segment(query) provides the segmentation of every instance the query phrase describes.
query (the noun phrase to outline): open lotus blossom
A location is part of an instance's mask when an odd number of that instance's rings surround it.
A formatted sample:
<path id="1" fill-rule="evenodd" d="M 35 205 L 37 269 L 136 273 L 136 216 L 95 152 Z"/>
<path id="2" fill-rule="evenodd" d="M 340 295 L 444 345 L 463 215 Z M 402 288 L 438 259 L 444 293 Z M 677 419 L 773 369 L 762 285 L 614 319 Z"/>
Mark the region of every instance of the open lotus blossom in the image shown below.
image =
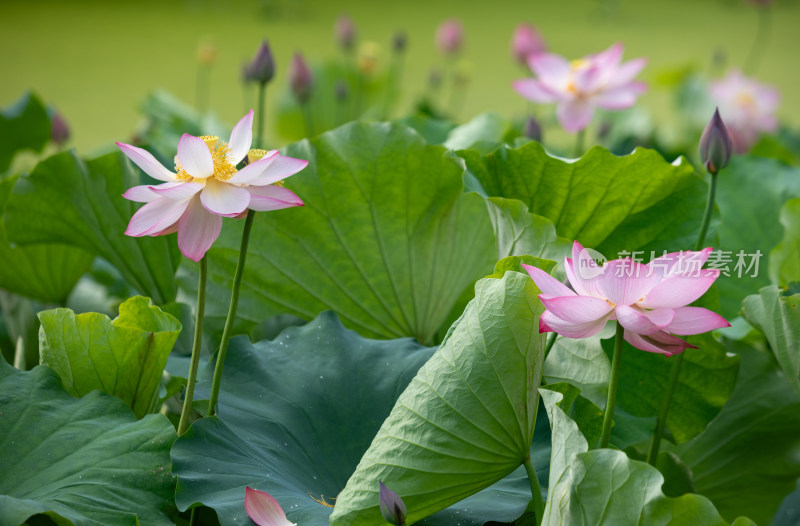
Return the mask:
<path id="1" fill-rule="evenodd" d="M 185 133 L 179 141 L 174 172 L 163 166 L 146 150 L 122 143 L 116 143 L 124 154 L 151 177 L 165 183 L 157 185 L 142 185 L 131 188 L 122 195 L 128 200 L 147 203 L 134 214 L 125 233 L 130 236 L 156 236 L 169 234 L 177 231 L 179 248 L 186 257 L 199 262 L 219 235 L 223 217 L 240 217 L 249 209 L 256 211 L 268 211 L 304 205 L 302 201 L 295 193 L 279 185 L 281 181 L 307 167 L 308 161 L 282 156 L 277 151 L 251 150 L 253 110 L 234 126 L 228 144 L 213 136 L 195 137 Z M 236 167 L 247 155 L 251 163 L 238 171 Z"/>
<path id="2" fill-rule="evenodd" d="M 245 498 L 245 509 L 252 521 L 259 526 L 296 526 L 296 524 L 289 521 L 280 505 L 269 493 L 246 487 Z"/>
<path id="3" fill-rule="evenodd" d="M 646 64 L 646 59 L 640 58 L 621 63 L 624 47 L 620 44 L 615 44 L 605 51 L 582 58 L 571 62 L 560 56 L 544 52 L 531 54 L 528 58 L 528 63 L 537 78 L 514 81 L 513 88 L 524 97 L 538 103 L 556 103 L 558 120 L 564 129 L 573 133 L 582 130 L 588 126 L 593 118 L 596 107 L 612 110 L 626 109 L 634 105 L 637 97 L 646 90 L 646 84 L 633 80 Z"/>
<path id="4" fill-rule="evenodd" d="M 624 339 L 638 349 L 650 352 L 672 355 L 694 346 L 676 336 L 698 334 L 730 325 L 722 316 L 704 308 L 685 306 L 701 297 L 719 276 L 719 269 L 701 269 L 713 249 L 709 247 L 699 252 L 687 251 L 666 254 L 646 264 L 637 263 L 628 258 L 609 261 L 598 267 L 577 240 L 573 246 L 572 259 L 565 257 L 565 271 L 573 290 L 540 269 L 523 264 L 541 292 L 539 297 L 546 309 L 540 318 L 539 332 L 555 332 L 568 338 L 587 338 L 599 333 L 609 320 L 616 320 L 624 327 Z"/>
<path id="5" fill-rule="evenodd" d="M 780 101 L 780 95 L 777 89 L 760 83 L 754 79 L 744 76 L 739 70 L 732 70 L 723 79 L 711 83 L 709 87 L 711 99 L 718 107 L 719 111 L 730 133 L 735 153 L 745 153 L 756 143 L 762 133 L 776 132 L 778 128 L 778 121 L 775 113 Z"/>

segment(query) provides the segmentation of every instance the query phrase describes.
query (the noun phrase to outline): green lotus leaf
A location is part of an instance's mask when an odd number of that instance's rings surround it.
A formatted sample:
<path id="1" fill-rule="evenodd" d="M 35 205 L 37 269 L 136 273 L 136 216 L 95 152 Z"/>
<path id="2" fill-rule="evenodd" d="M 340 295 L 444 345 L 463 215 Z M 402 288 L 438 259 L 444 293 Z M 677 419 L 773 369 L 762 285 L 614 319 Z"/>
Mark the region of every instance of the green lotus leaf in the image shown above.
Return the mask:
<path id="1" fill-rule="evenodd" d="M 9 107 L 0 111 L 0 173 L 5 172 L 9 167 L 15 154 L 19 151 L 27 149 L 40 152 L 51 138 L 51 121 L 43 104 L 37 96 L 31 93 L 26 93 Z"/>

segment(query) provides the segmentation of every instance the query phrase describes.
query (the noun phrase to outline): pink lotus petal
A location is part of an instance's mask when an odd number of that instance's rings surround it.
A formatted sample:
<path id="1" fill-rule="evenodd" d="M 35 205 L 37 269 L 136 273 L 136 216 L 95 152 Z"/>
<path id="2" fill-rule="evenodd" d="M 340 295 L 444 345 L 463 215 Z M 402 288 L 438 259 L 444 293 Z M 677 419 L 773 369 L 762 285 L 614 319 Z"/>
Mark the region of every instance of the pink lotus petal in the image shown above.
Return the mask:
<path id="1" fill-rule="evenodd" d="M 565 285 L 546 272 L 536 267 L 525 264 L 520 264 L 528 273 L 542 294 L 547 294 L 553 296 L 575 296 L 576 294 Z"/>
<path id="2" fill-rule="evenodd" d="M 575 100 L 563 101 L 557 105 L 557 115 L 559 122 L 564 129 L 571 133 L 576 133 L 586 128 L 592 121 L 594 114 L 594 107 L 587 99 L 576 99 Z"/>
<path id="3" fill-rule="evenodd" d="M 194 198 L 188 201 L 190 204 L 178 222 L 178 245 L 183 255 L 195 261 L 201 260 L 219 235 L 222 224 L 222 217 L 208 212 L 202 205 L 199 198 Z"/>
<path id="4" fill-rule="evenodd" d="M 635 104 L 636 99 L 640 92 L 635 86 L 625 86 L 612 89 L 599 93 L 593 97 L 594 102 L 600 107 L 605 109 L 614 110 L 625 109 L 631 107 Z"/>
<path id="5" fill-rule="evenodd" d="M 150 189 L 150 185 L 143 185 L 132 187 L 121 196 L 131 201 L 138 202 L 144 202 L 146 203 L 158 198 L 158 194 Z M 169 185 L 174 183 L 165 183 Z"/>
<path id="6" fill-rule="evenodd" d="M 612 80 L 614 85 L 622 85 L 631 82 L 641 71 L 647 64 L 648 60 L 645 58 L 639 58 L 630 60 L 622 64 L 617 70 Z"/>
<path id="7" fill-rule="evenodd" d="M 670 309 L 661 309 L 649 311 L 642 311 L 626 305 L 618 305 L 615 310 L 616 317 L 618 321 L 626 330 L 645 335 L 665 329 L 674 318 L 674 311 Z"/>
<path id="8" fill-rule="evenodd" d="M 245 498 L 245 509 L 251 520 L 259 526 L 297 526 L 287 520 L 284 512 L 279 503 L 269 494 L 265 492 L 246 487 Z"/>
<path id="9" fill-rule="evenodd" d="M 250 193 L 250 200 L 249 209 L 256 211 L 270 211 L 300 206 L 304 206 L 303 201 L 292 191 L 282 187 L 275 186 L 271 186 L 256 187 L 252 186 L 247 188 Z"/>
<path id="10" fill-rule="evenodd" d="M 190 175 L 195 178 L 206 178 L 212 175 L 214 170 L 213 160 L 209 149 L 205 142 L 201 139 L 188 134 L 183 134 L 179 142 L 177 155 L 183 169 Z"/>
<path id="11" fill-rule="evenodd" d="M 604 72 L 596 66 L 590 66 L 579 69 L 575 72 L 572 80 L 574 89 L 579 93 L 592 93 L 597 90 L 599 83 L 604 80 L 603 77 Z"/>
<path id="12" fill-rule="evenodd" d="M 609 68 L 615 68 L 620 64 L 622 56 L 624 52 L 624 46 L 620 43 L 615 43 L 606 50 L 596 54 L 590 57 L 593 63 L 602 69 Z"/>
<path id="13" fill-rule="evenodd" d="M 710 255 L 713 251 L 713 247 L 708 247 L 700 251 L 685 251 L 669 253 L 653 259 L 648 265 L 654 273 L 657 273 L 662 280 L 673 275 L 688 275 L 697 273 L 703 266 Z"/>
<path id="14" fill-rule="evenodd" d="M 169 183 L 162 185 L 149 187 L 155 194 L 174 200 L 187 200 L 206 186 L 200 183 L 182 182 L 180 183 Z"/>
<path id="15" fill-rule="evenodd" d="M 237 172 L 228 182 L 232 184 L 249 184 L 263 173 L 267 166 L 268 166 L 279 156 L 279 152 L 276 150 L 272 150 L 262 158 L 254 162 L 249 164 Z"/>
<path id="16" fill-rule="evenodd" d="M 269 185 L 287 178 L 297 173 L 305 168 L 309 163 L 309 161 L 285 156 L 277 156 L 266 168 L 251 184 L 258 186 L 262 186 Z"/>
<path id="17" fill-rule="evenodd" d="M 559 84 L 567 79 L 570 73 L 571 69 L 570 63 L 561 56 L 545 52 L 532 54 L 528 59 L 528 64 L 533 71 L 538 77 L 543 78 L 552 79 L 554 84 Z"/>
<path id="18" fill-rule="evenodd" d="M 200 199 L 204 207 L 212 214 L 233 216 L 237 215 L 243 211 L 248 207 L 250 200 L 250 193 L 244 188 L 235 186 L 214 180 L 209 180 L 205 187 L 200 194 Z"/>
<path id="19" fill-rule="evenodd" d="M 156 160 L 154 156 L 145 150 L 128 144 L 117 142 L 116 144 L 124 154 L 140 168 L 151 177 L 158 180 L 170 182 L 176 181 L 176 175 Z"/>
<path id="20" fill-rule="evenodd" d="M 146 204 L 137 211 L 131 219 L 125 233 L 127 236 L 138 237 L 161 231 L 167 228 L 180 219 L 188 205 L 188 201 L 184 202 L 171 200 L 164 198 L 159 198 Z"/>
<path id="21" fill-rule="evenodd" d="M 515 81 L 512 85 L 513 89 L 522 96 L 532 101 L 540 103 L 552 103 L 564 99 L 561 95 L 557 94 L 551 89 L 536 79 L 524 79 Z"/>
<path id="22" fill-rule="evenodd" d="M 722 316 L 704 308 L 696 307 L 681 307 L 674 310 L 675 315 L 673 321 L 664 329 L 672 334 L 684 335 L 701 334 L 719 328 L 731 326 Z"/>
<path id="23" fill-rule="evenodd" d="M 566 322 L 574 324 L 584 324 L 596 322 L 602 318 L 604 324 L 614 307 L 604 300 L 599 298 L 575 295 L 558 297 L 540 293 L 539 297 L 546 309 L 558 318 Z"/>
<path id="24" fill-rule="evenodd" d="M 539 332 L 556 332 L 563 336 L 573 338 L 585 338 L 593 336 L 601 331 L 604 327 L 608 319 L 601 318 L 595 321 L 582 324 L 577 324 L 568 322 L 557 317 L 549 311 L 545 311 L 540 317 Z"/>
<path id="25" fill-rule="evenodd" d="M 673 309 L 687 305 L 700 298 L 716 280 L 720 273 L 719 269 L 702 269 L 694 276 L 673 275 L 662 281 L 649 290 L 639 304 L 642 308 L 653 309 L 665 308 Z"/>
<path id="26" fill-rule="evenodd" d="M 655 274 L 650 272 L 647 266 L 629 259 L 610 260 L 604 267 L 604 272 L 595 279 L 598 292 L 604 297 L 616 305 L 630 305 L 638 301 L 650 291 L 659 280 Z M 655 306 L 641 306 L 649 308 L 658 308 Z M 666 305 L 662 307 L 670 307 Z"/>
<path id="27" fill-rule="evenodd" d="M 251 147 L 252 141 L 252 127 L 254 111 L 251 109 L 249 113 L 242 118 L 235 126 L 232 131 L 228 145 L 230 149 L 227 159 L 234 167 L 244 159 Z"/>
<path id="28" fill-rule="evenodd" d="M 661 331 L 656 332 L 649 335 L 641 335 L 631 331 L 624 330 L 624 339 L 633 346 L 644 351 L 662 354 L 670 356 L 683 352 L 687 348 L 698 348 L 681 339 Z"/>
<path id="29" fill-rule="evenodd" d="M 591 255 L 578 241 L 574 241 L 572 251 L 572 259 L 565 258 L 565 272 L 570 283 L 579 295 L 583 295 L 599 297 L 596 286 L 596 277 L 603 272 Z"/>

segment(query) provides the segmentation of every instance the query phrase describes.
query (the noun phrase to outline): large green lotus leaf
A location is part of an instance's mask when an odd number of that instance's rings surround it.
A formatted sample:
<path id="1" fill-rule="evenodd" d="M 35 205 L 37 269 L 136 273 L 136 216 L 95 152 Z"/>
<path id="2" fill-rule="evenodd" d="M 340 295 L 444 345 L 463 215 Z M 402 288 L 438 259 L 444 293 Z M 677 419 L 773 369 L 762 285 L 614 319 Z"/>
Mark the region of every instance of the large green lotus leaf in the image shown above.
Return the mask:
<path id="1" fill-rule="evenodd" d="M 340 492 L 400 393 L 433 352 L 408 338 L 388 341 L 366 339 L 342 326 L 335 314 L 327 311 L 305 326 L 288 328 L 275 340 L 252 344 L 242 335 L 231 341 L 223 373 L 217 416 L 198 420 L 175 444 L 172 451 L 173 469 L 178 476 L 176 502 L 182 510 L 198 502 L 215 509 L 223 525 L 246 524 L 248 519 L 244 507 L 244 492 L 247 485 L 270 493 L 279 501 L 292 521 L 302 524 L 325 524 L 332 510 L 315 502 L 309 495 L 330 501 Z M 210 377 L 199 381 L 196 397 L 203 397 L 210 387 Z"/>
<path id="2" fill-rule="evenodd" d="M 739 358 L 726 352 L 725 348 L 709 333 L 688 338 L 699 349 L 685 349 L 682 368 L 665 425 L 677 443 L 682 443 L 700 434 L 723 407 L 733 392 L 739 370 Z M 653 417 L 658 415 L 667 386 L 674 357 L 669 357 L 636 349 L 625 342 L 617 398 L 618 407 L 637 417 Z M 613 351 L 613 339 L 603 340 L 603 345 L 609 357 Z"/>
<path id="3" fill-rule="evenodd" d="M 100 313 L 87 313 L 76 315 L 71 309 L 61 308 L 39 312 L 41 363 L 50 367 L 58 373 L 67 392 L 79 398 L 96 389 L 121 398 L 140 418 L 152 411 L 157 398 L 161 378 L 167 359 L 181 330 L 181 323 L 169 314 L 152 305 L 147 297 L 136 296 L 119 305 L 119 316 L 113 320 Z"/>
<path id="4" fill-rule="evenodd" d="M 20 150 L 29 149 L 37 152 L 41 151 L 51 137 L 51 121 L 44 106 L 38 97 L 30 93 L 26 93 L 11 106 L 0 111 L 0 174 L 8 169 L 15 154 Z"/>
<path id="5" fill-rule="evenodd" d="M 408 522 L 413 523 L 491 485 L 515 470 L 529 454 L 538 406 L 538 387 L 543 363 L 545 336 L 538 333 L 538 318 L 543 309 L 536 296 L 538 291 L 530 278 L 517 272 L 506 272 L 502 279 L 487 278 L 477 282 L 475 298 L 453 326 L 437 351 L 419 372 L 400 397 L 339 497 L 331 519 L 331 525 L 379 525 L 384 523 L 378 505 L 378 482 L 382 481 L 403 498 L 408 510 Z"/>
<path id="6" fill-rule="evenodd" d="M 101 526 L 169 525 L 174 514 L 173 494 L 175 485 L 170 469 L 169 450 L 176 436 L 173 427 L 163 415 L 150 415 L 139 421 L 123 402 L 104 393 L 94 392 L 78 400 L 62 390 L 60 377 L 47 367 L 39 366 L 28 372 L 19 371 L 0 360 L 0 471 L 0 525 L 21 526 L 33 515 L 44 514 L 60 525 Z"/>
<path id="7" fill-rule="evenodd" d="M 727 525 L 710 501 L 703 496 L 687 494 L 677 498 L 666 497 L 661 490 L 664 479 L 657 469 L 645 463 L 629 459 L 622 451 L 608 449 L 589 450 L 589 446 L 579 427 L 558 405 L 562 398 L 562 394 L 542 388 L 541 393 L 552 427 L 552 452 L 548 495 L 542 525 L 547 526 L 584 526 L 645 524 L 649 526 L 701 524 L 705 526 L 723 526 Z M 745 518 L 736 524 L 749 524 Z"/>
<path id="8" fill-rule="evenodd" d="M 726 253 L 727 260 L 722 268 L 728 270 L 717 281 L 720 292 L 724 316 L 731 317 L 736 315 L 744 298 L 771 284 L 769 276 L 771 250 L 781 242 L 783 235 L 780 219 L 781 209 L 786 201 L 800 195 L 800 169 L 787 166 L 775 160 L 745 156 L 734 158 L 729 166 L 719 174 L 717 201 L 722 221 L 719 231 L 720 249 Z M 751 256 L 758 253 L 762 254 L 760 258 Z"/>
<path id="9" fill-rule="evenodd" d="M 743 303 L 743 312 L 746 319 L 764 333 L 771 349 L 776 358 L 778 363 L 800 398 L 800 294 L 789 296 L 782 296 L 779 288 L 775 286 L 769 286 L 760 290 L 758 295 L 748 296 Z"/>
<path id="10" fill-rule="evenodd" d="M 397 122 L 413 129 L 423 137 L 428 144 L 441 144 L 445 142 L 450 131 L 457 126 L 450 121 L 437 118 L 421 114 L 417 114 L 398 119 Z"/>
<path id="11" fill-rule="evenodd" d="M 40 244 L 21 247 L 12 245 L 8 242 L 2 217 L 6 202 L 17 179 L 16 176 L 0 178 L 0 259 L 3 263 L 0 267 L 0 288 L 24 296 L 47 302 L 63 303 L 81 276 L 89 270 L 94 256 L 84 250 L 61 244 Z"/>
<path id="12" fill-rule="evenodd" d="M 345 325 L 371 337 L 415 336 L 422 343 L 430 342 L 463 291 L 489 272 L 496 259 L 495 237 L 485 202 L 479 195 L 463 193 L 462 163 L 440 146 L 428 146 L 415 131 L 394 123 L 350 123 L 315 139 L 289 145 L 286 155 L 310 160 L 309 166 L 286 182 L 305 201 L 306 207 L 258 215 L 254 224 L 239 305 L 242 333 L 271 314 L 288 313 L 308 319 L 327 309 L 335 310 Z M 228 222 L 209 254 L 210 283 L 206 313 L 218 326 L 227 313 L 231 282 L 239 252 L 241 225 Z M 187 288 L 197 280 L 190 278 Z"/>
<path id="13" fill-rule="evenodd" d="M 600 147 L 594 147 L 578 160 L 570 161 L 550 156 L 539 143 L 529 143 L 514 149 L 504 146 L 484 156 L 470 150 L 458 152 L 466 161 L 468 170 L 479 180 L 488 195 L 518 199 L 527 205 L 531 213 L 546 217 L 554 222 L 558 235 L 571 240 L 578 240 L 585 246 L 599 250 L 611 259 L 626 251 L 643 250 L 644 259 L 649 259 L 650 251 L 679 250 L 692 245 L 696 237 L 704 205 L 707 185 L 694 175 L 692 167 L 682 159 L 670 165 L 655 151 L 639 148 L 629 155 L 618 157 Z"/>
<path id="14" fill-rule="evenodd" d="M 741 342 L 727 342 L 727 348 L 741 357 L 741 372 L 734 392 L 723 409 L 700 436 L 673 449 L 691 470 L 696 491 L 712 500 L 719 511 L 727 518 L 745 514 L 761 525 L 769 524 L 785 496 L 793 491 L 800 473 L 800 457 L 796 454 L 800 449 L 800 404 L 789 382 L 770 355 Z"/>
<path id="15" fill-rule="evenodd" d="M 487 204 L 494 227 L 497 240 L 497 249 L 498 259 L 513 256 L 529 255 L 558 262 L 563 262 L 565 257 L 570 257 L 572 246 L 571 241 L 558 236 L 552 221 L 544 217 L 530 213 L 525 204 L 518 200 L 493 197 L 487 200 Z"/>
<path id="16" fill-rule="evenodd" d="M 546 357 L 544 367 L 544 376 L 547 383 L 568 382 L 579 388 L 584 396 L 601 406 L 605 403 L 611 368 L 611 361 L 603 350 L 600 337 L 577 339 L 558 337 Z"/>
<path id="17" fill-rule="evenodd" d="M 491 143 L 498 144 L 504 142 L 510 142 L 519 135 L 508 118 L 495 113 L 483 113 L 466 123 L 456 127 L 450 131 L 447 140 L 443 143 L 447 148 L 455 150 L 463 150 L 472 148 L 477 143 Z"/>
<path id="18" fill-rule="evenodd" d="M 131 285 L 160 304 L 173 300 L 176 293 L 174 274 L 180 262 L 180 255 L 173 236 L 132 238 L 124 235 L 128 223 L 135 210 L 135 204 L 121 197 L 126 189 L 140 183 L 138 173 L 134 172 L 124 155 L 117 152 L 86 161 L 82 160 L 72 151 L 57 154 L 39 163 L 30 175 L 19 178 L 6 204 L 5 215 L 6 232 L 10 241 L 23 245 L 41 243 L 65 243 L 101 256 L 115 266 Z"/>
<path id="19" fill-rule="evenodd" d="M 772 281 L 784 286 L 794 282 L 800 282 L 800 197 L 787 201 L 780 212 L 780 220 L 784 228 L 784 236 L 781 242 L 770 252 L 769 267 L 769 274 Z"/>

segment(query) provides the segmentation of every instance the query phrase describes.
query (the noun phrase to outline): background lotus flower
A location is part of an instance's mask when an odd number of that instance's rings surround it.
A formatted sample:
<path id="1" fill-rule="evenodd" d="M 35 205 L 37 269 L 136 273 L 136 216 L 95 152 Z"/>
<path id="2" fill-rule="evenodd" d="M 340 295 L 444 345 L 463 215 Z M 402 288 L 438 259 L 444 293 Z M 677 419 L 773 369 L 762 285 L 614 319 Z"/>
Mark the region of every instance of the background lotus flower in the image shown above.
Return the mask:
<path id="1" fill-rule="evenodd" d="M 710 83 L 709 90 L 711 99 L 718 107 L 732 138 L 735 153 L 743 153 L 749 150 L 757 141 L 760 135 L 765 132 L 775 132 L 778 128 L 778 121 L 775 113 L 780 101 L 780 95 L 777 89 L 759 82 L 752 78 L 746 76 L 737 70 L 732 70 L 723 79 Z"/>
<path id="2" fill-rule="evenodd" d="M 342 15 L 337 18 L 334 31 L 336 40 L 341 48 L 346 51 L 350 51 L 353 49 L 356 37 L 356 29 L 355 25 L 350 17 L 346 15 Z"/>
<path id="3" fill-rule="evenodd" d="M 245 493 L 245 508 L 250 518 L 259 526 L 296 526 L 296 524 L 288 521 L 283 510 L 280 505 L 269 493 L 253 489 L 248 486 Z"/>
<path id="4" fill-rule="evenodd" d="M 436 45 L 440 52 L 447 56 L 451 56 L 459 53 L 463 44 L 463 27 L 460 21 L 455 19 L 448 19 L 441 23 L 437 29 L 436 36 Z"/>
<path id="5" fill-rule="evenodd" d="M 158 185 L 142 185 L 131 188 L 122 196 L 129 200 L 147 203 L 134 214 L 125 233 L 134 237 L 164 235 L 177 231 L 179 248 L 186 257 L 199 262 L 219 235 L 223 217 L 238 217 L 247 210 L 266 211 L 304 205 L 302 200 L 290 190 L 274 184 L 302 170 L 309 162 L 279 155 L 277 151 L 251 151 L 253 110 L 234 126 L 229 143 L 222 142 L 216 137 L 196 137 L 186 134 L 181 137 L 175 162 L 176 174 L 164 167 L 146 150 L 122 143 L 116 143 L 124 154 L 151 177 L 165 183 Z M 249 164 L 239 171 L 236 167 L 249 153 L 254 155 Z"/>
<path id="6" fill-rule="evenodd" d="M 512 36 L 511 49 L 512 54 L 517 61 L 524 66 L 528 64 L 528 60 L 533 54 L 547 51 L 544 39 L 536 28 L 530 24 L 524 23 L 517 26 Z"/>
<path id="7" fill-rule="evenodd" d="M 672 253 L 656 258 L 648 264 L 641 264 L 628 259 L 611 260 L 598 268 L 588 256 L 584 248 L 576 241 L 573 246 L 573 259 L 565 258 L 565 272 L 574 291 L 537 267 L 523 265 L 542 293 L 538 296 L 546 308 L 540 319 L 539 332 L 554 332 L 570 338 L 587 338 L 600 332 L 608 320 L 616 320 L 624 327 L 624 339 L 638 349 L 650 352 L 672 355 L 694 346 L 676 336 L 698 334 L 730 325 L 723 317 L 707 309 L 685 306 L 701 297 L 719 276 L 719 269 L 700 269 L 713 249 L 709 248 L 697 252 L 689 251 Z"/>
<path id="8" fill-rule="evenodd" d="M 640 58 L 621 63 L 624 47 L 620 44 L 615 44 L 603 52 L 570 62 L 560 56 L 549 53 L 535 53 L 528 58 L 529 65 L 538 78 L 514 81 L 513 87 L 522 96 L 535 102 L 557 104 L 557 115 L 560 123 L 568 132 L 576 132 L 584 129 L 590 124 L 596 107 L 612 110 L 626 109 L 634 105 L 638 96 L 646 90 L 646 84 L 633 80 L 646 64 L 646 59 Z"/>

